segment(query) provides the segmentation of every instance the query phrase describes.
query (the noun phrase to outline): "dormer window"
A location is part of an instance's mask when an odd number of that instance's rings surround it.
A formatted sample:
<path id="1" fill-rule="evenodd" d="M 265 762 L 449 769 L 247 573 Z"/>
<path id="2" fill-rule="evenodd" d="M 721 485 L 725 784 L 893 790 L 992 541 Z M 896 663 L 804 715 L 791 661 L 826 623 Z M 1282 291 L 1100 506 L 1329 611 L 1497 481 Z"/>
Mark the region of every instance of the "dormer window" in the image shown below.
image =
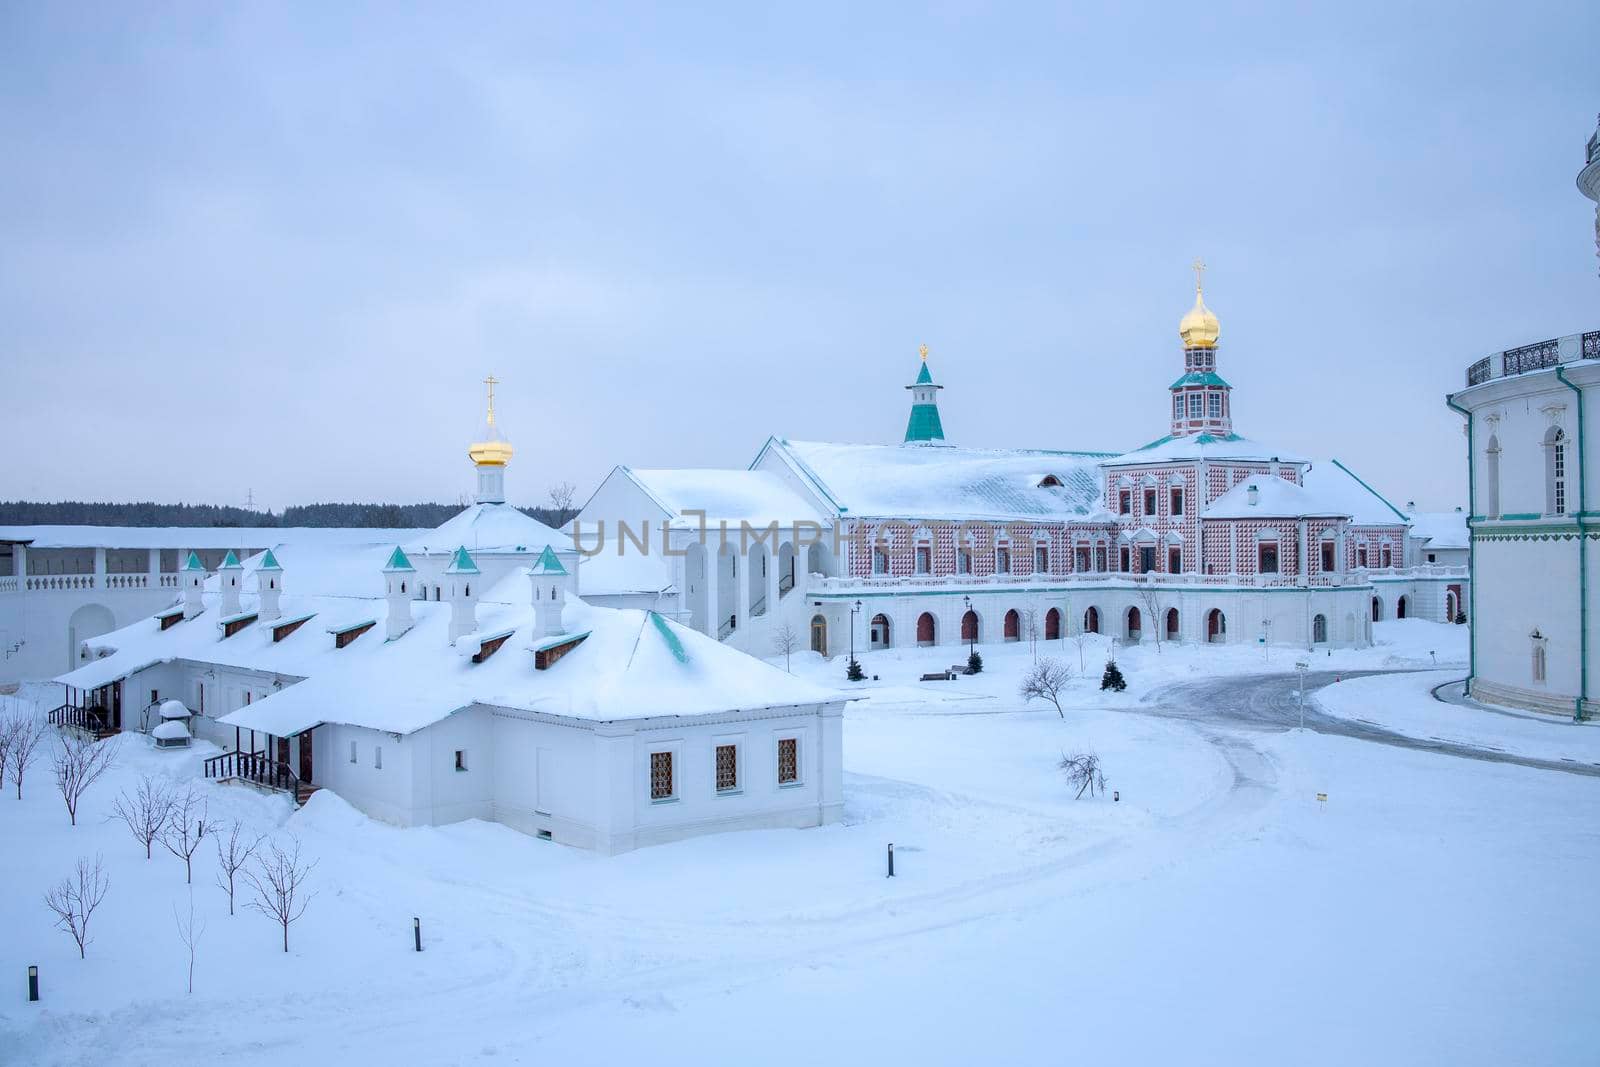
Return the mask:
<path id="1" fill-rule="evenodd" d="M 1063 483 L 1055 474 L 1048 474 L 1039 483 L 1039 488 L 1057 488 L 1062 487 Z"/>

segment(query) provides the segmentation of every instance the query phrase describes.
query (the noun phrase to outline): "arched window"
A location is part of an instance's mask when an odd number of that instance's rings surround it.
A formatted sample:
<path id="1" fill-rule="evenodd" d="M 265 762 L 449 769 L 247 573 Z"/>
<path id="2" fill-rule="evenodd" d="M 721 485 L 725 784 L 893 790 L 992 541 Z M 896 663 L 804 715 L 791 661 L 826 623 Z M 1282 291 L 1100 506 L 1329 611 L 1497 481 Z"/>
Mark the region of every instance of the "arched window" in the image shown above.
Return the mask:
<path id="1" fill-rule="evenodd" d="M 464 585 L 464 596 L 470 598 L 471 594 L 470 584 L 468 583 Z"/>
<path id="2" fill-rule="evenodd" d="M 1206 616 L 1206 627 L 1207 641 L 1213 643 L 1221 643 L 1226 641 L 1226 622 L 1224 614 L 1218 609 L 1212 609 Z"/>
<path id="3" fill-rule="evenodd" d="M 1045 640 L 1056 640 L 1061 638 L 1061 613 L 1057 608 L 1052 608 L 1047 611 L 1045 618 Z"/>
<path id="4" fill-rule="evenodd" d="M 1500 456 L 1501 450 L 1497 435 L 1492 434 L 1489 438 L 1485 454 L 1484 507 L 1483 514 L 1491 518 L 1497 518 L 1500 514 Z"/>
<path id="5" fill-rule="evenodd" d="M 961 640 L 974 642 L 978 639 L 979 631 L 979 619 L 974 611 L 968 610 L 961 619 Z"/>
<path id="6" fill-rule="evenodd" d="M 1554 426 L 1545 436 L 1546 462 L 1546 514 L 1563 515 L 1567 513 L 1566 485 L 1566 439 L 1563 429 Z"/>
<path id="7" fill-rule="evenodd" d="M 878 575 L 886 575 L 889 571 L 889 557 L 887 549 L 882 546 L 875 546 L 872 550 L 872 573 Z"/>
<path id="8" fill-rule="evenodd" d="M 1141 613 L 1137 607 L 1129 607 L 1126 618 L 1126 637 L 1131 642 L 1140 641 L 1142 629 Z"/>
<path id="9" fill-rule="evenodd" d="M 1407 617 L 1408 609 L 1408 597 L 1402 596 L 1397 600 L 1396 613 L 1396 619 L 1403 619 Z"/>
<path id="10" fill-rule="evenodd" d="M 1374 622 L 1382 620 L 1382 603 L 1379 597 L 1374 596 L 1371 601 L 1371 617 Z"/>
<path id="11" fill-rule="evenodd" d="M 1006 612 L 1003 621 L 1003 637 L 1005 641 L 1012 642 L 1020 640 L 1020 616 L 1017 610 L 1011 609 Z"/>
<path id="12" fill-rule="evenodd" d="M 1532 641 L 1532 681 L 1537 684 L 1542 684 L 1546 682 L 1547 661 L 1547 653 L 1546 648 L 1547 640 L 1536 628 L 1530 636 Z"/>
<path id="13" fill-rule="evenodd" d="M 814 615 L 810 624 L 811 650 L 827 657 L 827 624 L 825 618 L 820 615 Z"/>
<path id="14" fill-rule="evenodd" d="M 917 621 L 917 642 L 919 646 L 933 646 L 936 642 L 936 623 L 932 613 L 924 612 L 919 617 Z"/>
<path id="15" fill-rule="evenodd" d="M 1321 614 L 1316 614 L 1312 621 L 1312 642 L 1315 644 L 1327 643 L 1327 621 L 1325 616 Z"/>
<path id="16" fill-rule="evenodd" d="M 1059 478 L 1053 474 L 1046 475 L 1038 484 L 1040 488 L 1053 488 L 1062 487 L 1063 484 Z"/>
<path id="17" fill-rule="evenodd" d="M 1091 606 L 1085 612 L 1083 627 L 1083 632 L 1088 633 L 1099 633 L 1099 616 L 1098 609 Z"/>
<path id="18" fill-rule="evenodd" d="M 880 613 L 873 616 L 869 624 L 870 644 L 871 649 L 884 649 L 890 647 L 890 622 L 886 615 Z"/>
<path id="19" fill-rule="evenodd" d="M 1180 619 L 1178 609 L 1172 608 L 1166 612 L 1166 639 L 1170 641 L 1178 641 L 1180 629 Z"/>

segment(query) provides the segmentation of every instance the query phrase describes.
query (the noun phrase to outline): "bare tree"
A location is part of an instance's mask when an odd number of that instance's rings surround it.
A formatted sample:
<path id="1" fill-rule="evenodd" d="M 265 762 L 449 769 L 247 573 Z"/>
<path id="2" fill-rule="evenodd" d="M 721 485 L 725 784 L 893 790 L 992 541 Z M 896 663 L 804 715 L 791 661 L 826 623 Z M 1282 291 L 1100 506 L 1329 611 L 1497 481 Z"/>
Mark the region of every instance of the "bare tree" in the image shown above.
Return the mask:
<path id="1" fill-rule="evenodd" d="M 216 883 L 228 893 L 230 914 L 234 914 L 236 879 L 239 872 L 246 864 L 263 842 L 264 838 L 258 835 L 252 842 L 246 843 L 242 823 L 235 819 L 226 833 L 218 832 L 215 836 L 219 867 Z"/>
<path id="2" fill-rule="evenodd" d="M 255 856 L 255 867 L 242 873 L 256 895 L 246 905 L 272 918 L 281 925 L 284 952 L 288 953 L 288 935 L 290 924 L 301 917 L 313 896 L 304 891 L 304 881 L 317 864 L 300 862 L 300 841 L 291 837 L 292 847 L 286 851 L 275 842 L 269 844 L 268 851 Z"/>
<path id="3" fill-rule="evenodd" d="M 1103 793 L 1105 789 L 1105 782 L 1099 757 L 1093 752 L 1071 756 L 1063 755 L 1058 766 L 1066 772 L 1069 785 L 1078 787 L 1075 799 L 1081 798 L 1086 790 L 1093 797 L 1097 791 Z"/>
<path id="4" fill-rule="evenodd" d="M 187 915 L 180 914 L 175 903 L 172 908 L 179 936 L 188 953 L 187 992 L 192 996 L 194 985 L 194 972 L 196 949 L 205 931 L 207 925 L 203 919 L 197 925 L 192 888 L 190 888 Z"/>
<path id="5" fill-rule="evenodd" d="M 1139 596 L 1149 618 L 1149 624 L 1154 634 L 1158 655 L 1160 652 L 1165 629 L 1166 608 L 1164 599 L 1156 586 L 1148 582 L 1139 589 Z"/>
<path id="6" fill-rule="evenodd" d="M 1039 613 L 1037 607 L 1029 606 L 1023 610 L 1022 615 L 1023 632 L 1030 645 L 1030 651 L 1034 661 L 1037 665 L 1037 644 L 1040 630 L 1039 621 Z"/>
<path id="7" fill-rule="evenodd" d="M 88 942 L 87 928 L 90 918 L 103 899 L 110 881 L 103 871 L 101 856 L 97 854 L 92 864 L 87 858 L 80 858 L 77 862 L 75 874 L 62 879 L 47 891 L 44 898 L 46 905 L 57 917 L 57 926 L 72 936 L 80 951 L 80 959 L 85 958 L 85 949 Z"/>
<path id="8" fill-rule="evenodd" d="M 1080 630 L 1073 639 L 1079 653 L 1080 659 L 1080 673 L 1086 672 L 1086 662 L 1085 658 L 1086 648 L 1090 640 L 1093 635 L 1089 632 Z"/>
<path id="9" fill-rule="evenodd" d="M 1038 698 L 1049 700 L 1063 719 L 1065 715 L 1059 700 L 1071 678 L 1070 668 L 1053 658 L 1047 657 L 1034 665 L 1021 683 L 1020 694 L 1025 702 Z"/>
<path id="10" fill-rule="evenodd" d="M 35 714 L 17 713 L 8 718 L 3 728 L 7 736 L 5 747 L 5 761 L 14 781 L 17 798 L 21 799 L 25 772 L 35 759 L 38 747 L 48 732 L 45 721 L 38 717 L 35 710 Z"/>
<path id="11" fill-rule="evenodd" d="M 14 716 L 8 715 L 0 718 L 0 787 L 3 787 L 8 759 L 8 755 L 17 720 Z"/>
<path id="12" fill-rule="evenodd" d="M 99 743 L 75 730 L 62 735 L 54 756 L 54 772 L 56 782 L 66 804 L 72 825 L 76 826 L 76 814 L 80 800 L 89 787 L 113 765 L 117 750 L 117 742 L 113 738 Z"/>
<path id="13" fill-rule="evenodd" d="M 114 802 L 112 817 L 123 821 L 133 835 L 146 849 L 147 860 L 151 858 L 153 842 L 161 835 L 173 803 L 171 791 L 153 776 L 145 775 L 131 796 L 125 789 Z"/>
<path id="14" fill-rule="evenodd" d="M 573 483 L 564 481 L 551 487 L 548 491 L 548 496 L 552 510 L 563 513 L 573 509 L 577 488 Z"/>
<path id="15" fill-rule="evenodd" d="M 177 857 L 184 859 L 186 867 L 186 883 L 192 884 L 192 858 L 209 829 L 204 821 L 209 810 L 206 800 L 191 784 L 171 798 L 168 814 L 160 833 L 160 839 L 166 848 Z"/>
<path id="16" fill-rule="evenodd" d="M 791 672 L 790 663 L 792 653 L 800 649 L 801 643 L 800 635 L 791 625 L 784 623 L 774 633 L 772 639 L 772 646 L 775 652 L 785 657 L 785 670 Z"/>

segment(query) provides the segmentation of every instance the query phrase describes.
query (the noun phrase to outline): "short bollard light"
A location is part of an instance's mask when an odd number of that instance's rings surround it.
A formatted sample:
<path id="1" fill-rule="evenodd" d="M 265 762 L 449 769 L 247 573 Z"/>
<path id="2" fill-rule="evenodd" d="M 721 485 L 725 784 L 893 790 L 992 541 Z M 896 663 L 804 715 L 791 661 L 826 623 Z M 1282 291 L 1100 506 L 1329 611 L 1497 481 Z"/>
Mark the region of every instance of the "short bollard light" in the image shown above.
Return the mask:
<path id="1" fill-rule="evenodd" d="M 1115 790 L 1114 789 L 1113 798 L 1114 802 L 1120 802 L 1120 792 Z"/>
<path id="2" fill-rule="evenodd" d="M 887 877 L 895 877 L 894 862 L 894 846 L 890 842 L 887 847 Z"/>
<path id="3" fill-rule="evenodd" d="M 414 917 L 414 943 L 416 952 L 422 952 L 420 928 L 420 917 Z"/>
<path id="4" fill-rule="evenodd" d="M 30 1002 L 35 1002 L 39 1000 L 38 966 L 31 964 L 28 968 L 28 998 Z"/>

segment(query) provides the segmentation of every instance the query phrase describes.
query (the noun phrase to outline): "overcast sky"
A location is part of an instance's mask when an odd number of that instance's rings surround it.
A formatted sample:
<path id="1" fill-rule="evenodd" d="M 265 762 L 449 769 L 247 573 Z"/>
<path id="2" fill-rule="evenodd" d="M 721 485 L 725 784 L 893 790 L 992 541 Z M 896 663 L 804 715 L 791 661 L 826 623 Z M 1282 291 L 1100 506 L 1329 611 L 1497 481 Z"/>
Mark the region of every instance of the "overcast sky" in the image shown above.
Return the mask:
<path id="1" fill-rule="evenodd" d="M 453 500 L 474 487 L 465 449 L 481 416 L 481 378 L 499 375 L 502 424 L 518 450 L 507 479 L 513 501 L 538 504 L 553 481 L 591 488 L 613 466 L 746 466 L 767 436 L 892 442 L 903 435 L 918 344 L 927 343 L 951 443 L 1098 450 L 1130 449 L 1166 432 L 1169 384 L 1182 367 L 1175 323 L 1193 300 L 1189 261 L 1203 255 L 1239 431 L 1300 453 L 1341 459 L 1396 501 L 1442 508 L 1465 502 L 1463 435 L 1442 399 L 1488 351 L 1600 326 L 1593 206 L 1573 185 L 1600 106 L 1600 3 L 1329 6 L 1324 13 L 1287 15 L 1282 5 L 1058 6 L 821 4 L 619 5 L 436 5 L 420 14 L 392 6 L 0 4 L 0 498 L 260 502 Z"/>

